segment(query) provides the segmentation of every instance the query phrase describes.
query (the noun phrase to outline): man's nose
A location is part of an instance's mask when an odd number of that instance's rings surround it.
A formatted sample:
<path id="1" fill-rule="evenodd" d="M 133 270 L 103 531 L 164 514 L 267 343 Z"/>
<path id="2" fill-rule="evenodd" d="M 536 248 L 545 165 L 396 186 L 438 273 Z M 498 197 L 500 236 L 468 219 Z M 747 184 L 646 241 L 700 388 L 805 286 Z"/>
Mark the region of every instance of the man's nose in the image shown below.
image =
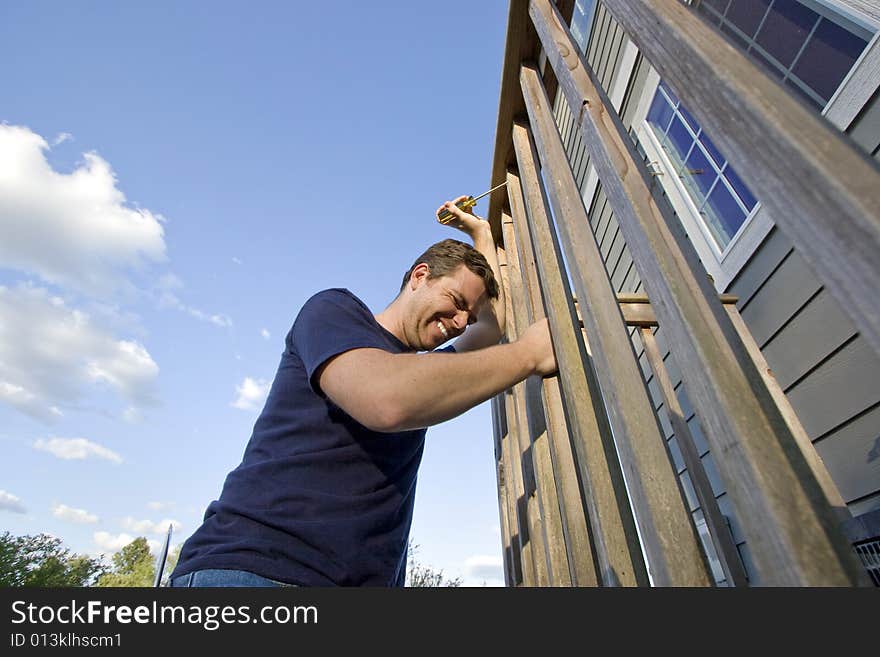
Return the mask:
<path id="1" fill-rule="evenodd" d="M 460 331 L 466 329 L 468 322 L 468 313 L 465 311 L 460 311 L 455 314 L 453 319 L 453 323 L 456 329 Z"/>

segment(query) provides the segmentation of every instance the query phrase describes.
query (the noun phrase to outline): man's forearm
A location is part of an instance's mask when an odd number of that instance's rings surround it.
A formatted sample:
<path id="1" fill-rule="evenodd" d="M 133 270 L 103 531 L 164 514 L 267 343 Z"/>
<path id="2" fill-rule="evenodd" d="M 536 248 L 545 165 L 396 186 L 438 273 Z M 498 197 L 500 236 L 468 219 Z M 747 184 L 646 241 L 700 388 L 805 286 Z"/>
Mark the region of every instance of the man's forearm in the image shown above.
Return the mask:
<path id="1" fill-rule="evenodd" d="M 490 226 L 487 222 L 481 222 L 481 228 L 472 237 L 475 249 L 485 257 L 492 270 L 499 287 L 499 295 L 497 299 L 491 300 L 491 310 L 495 317 L 500 333 L 504 334 L 506 330 L 506 309 L 503 286 L 501 280 L 500 269 L 495 245 Z"/>
<path id="2" fill-rule="evenodd" d="M 389 432 L 424 427 L 451 419 L 535 373 L 539 362 L 534 347 L 520 341 L 462 353 L 393 354 L 377 349 L 357 349 L 342 353 L 330 361 L 319 375 L 320 386 L 327 396 L 360 423 L 376 431 Z M 366 385 L 357 373 L 370 372 L 370 382 Z"/>
<path id="3" fill-rule="evenodd" d="M 528 350 L 515 342 L 464 353 L 399 354 L 392 357 L 394 373 L 384 380 L 388 387 L 382 396 L 391 401 L 396 414 L 392 417 L 393 431 L 418 428 L 433 425 L 455 417 L 523 380 L 535 372 L 535 365 Z"/>

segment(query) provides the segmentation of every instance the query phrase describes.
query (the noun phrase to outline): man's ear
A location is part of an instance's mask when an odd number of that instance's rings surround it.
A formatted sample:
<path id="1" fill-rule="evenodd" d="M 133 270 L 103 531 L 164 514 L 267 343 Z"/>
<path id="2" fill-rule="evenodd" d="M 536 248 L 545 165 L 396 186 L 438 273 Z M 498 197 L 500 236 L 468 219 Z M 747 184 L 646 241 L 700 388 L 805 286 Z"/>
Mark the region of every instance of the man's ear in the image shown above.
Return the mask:
<path id="1" fill-rule="evenodd" d="M 414 267 L 410 276 L 409 284 L 411 290 L 415 290 L 428 280 L 430 271 L 427 263 L 420 263 Z"/>

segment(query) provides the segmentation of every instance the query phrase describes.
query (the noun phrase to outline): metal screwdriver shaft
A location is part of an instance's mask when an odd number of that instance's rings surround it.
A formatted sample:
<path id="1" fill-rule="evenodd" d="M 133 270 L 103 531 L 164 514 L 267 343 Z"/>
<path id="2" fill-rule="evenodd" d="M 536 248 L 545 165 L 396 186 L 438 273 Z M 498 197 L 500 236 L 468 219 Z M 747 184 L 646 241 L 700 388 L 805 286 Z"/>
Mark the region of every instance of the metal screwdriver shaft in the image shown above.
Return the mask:
<path id="1" fill-rule="evenodd" d="M 476 197 L 471 196 L 455 204 L 459 209 L 466 210 L 474 206 L 478 200 L 484 197 L 494 191 L 506 185 L 506 181 Z M 446 225 L 452 221 L 455 215 L 454 215 L 448 210 L 445 209 L 437 215 L 438 222 L 444 225 Z"/>

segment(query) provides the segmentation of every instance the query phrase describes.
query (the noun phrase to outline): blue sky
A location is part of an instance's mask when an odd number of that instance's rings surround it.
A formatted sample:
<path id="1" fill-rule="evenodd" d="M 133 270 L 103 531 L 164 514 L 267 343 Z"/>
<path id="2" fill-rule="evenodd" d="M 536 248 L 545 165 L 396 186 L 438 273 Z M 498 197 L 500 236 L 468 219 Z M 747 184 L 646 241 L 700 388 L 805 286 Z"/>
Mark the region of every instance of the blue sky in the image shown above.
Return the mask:
<path id="1" fill-rule="evenodd" d="M 378 313 L 391 301 L 409 264 L 427 245 L 457 233 L 434 222 L 433 211 L 446 199 L 489 189 L 508 3 L 486 2 L 401 3 L 209 2 L 6 2 L 0 22 L 0 61 L 4 61 L 0 101 L 0 516 L 3 529 L 17 534 L 49 532 L 77 552 L 111 552 L 136 535 L 159 541 L 166 521 L 177 522 L 176 543 L 194 531 L 207 504 L 218 496 L 225 474 L 238 463 L 278 363 L 285 335 L 302 303 L 320 288 L 348 287 Z M 420 561 L 474 585 L 501 583 L 501 550 L 489 408 L 485 404 L 428 432 L 412 534 Z"/>

